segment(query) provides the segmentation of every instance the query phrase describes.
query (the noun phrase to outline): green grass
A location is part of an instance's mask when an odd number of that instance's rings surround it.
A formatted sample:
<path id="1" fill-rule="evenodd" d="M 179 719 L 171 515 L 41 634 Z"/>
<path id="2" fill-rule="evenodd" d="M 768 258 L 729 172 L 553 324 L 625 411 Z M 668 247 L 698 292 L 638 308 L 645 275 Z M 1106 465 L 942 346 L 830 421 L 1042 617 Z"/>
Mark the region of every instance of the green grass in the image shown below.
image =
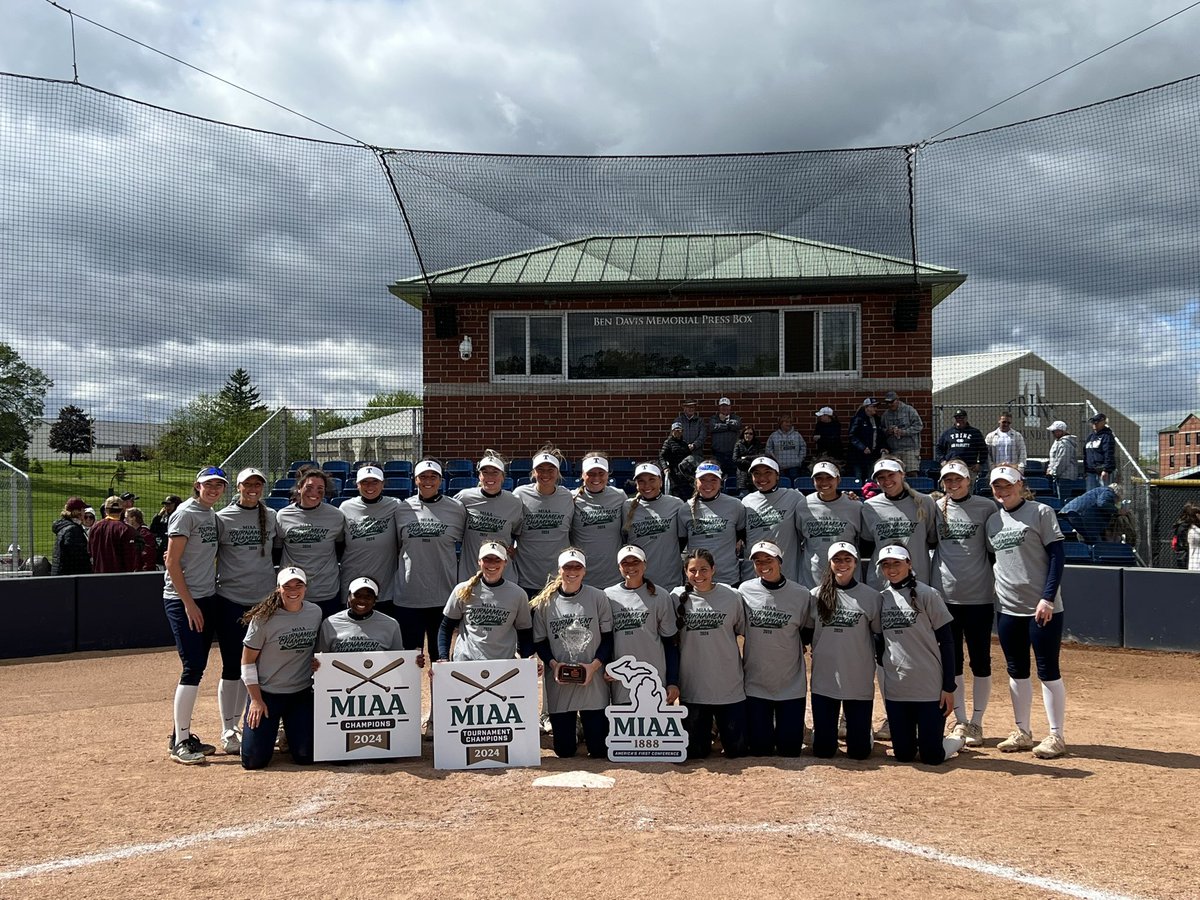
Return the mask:
<path id="1" fill-rule="evenodd" d="M 55 537 L 50 527 L 60 514 L 67 499 L 77 495 L 96 509 L 98 518 L 102 516 L 100 508 L 106 496 L 131 491 L 140 496 L 136 504 L 144 512 L 147 525 L 158 511 L 165 495 L 175 494 L 185 498 L 191 496 L 196 468 L 158 461 L 117 463 L 80 460 L 71 465 L 64 461 L 41 461 L 42 473 L 30 473 L 33 505 L 35 553 L 51 557 Z M 121 481 L 112 480 L 119 464 L 125 467 L 125 478 Z"/>

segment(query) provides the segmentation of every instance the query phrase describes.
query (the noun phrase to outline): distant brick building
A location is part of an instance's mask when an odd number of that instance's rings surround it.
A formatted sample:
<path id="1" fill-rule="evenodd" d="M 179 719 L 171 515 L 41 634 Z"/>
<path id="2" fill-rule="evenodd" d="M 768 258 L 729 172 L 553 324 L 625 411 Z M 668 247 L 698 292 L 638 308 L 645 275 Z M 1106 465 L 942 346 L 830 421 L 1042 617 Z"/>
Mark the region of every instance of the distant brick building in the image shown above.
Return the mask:
<path id="1" fill-rule="evenodd" d="M 1178 426 L 1162 430 L 1158 432 L 1159 472 L 1161 477 L 1167 477 L 1181 473 L 1200 469 L 1200 416 L 1190 413 Z"/>
<path id="2" fill-rule="evenodd" d="M 486 446 L 522 458 L 550 439 L 575 460 L 591 448 L 637 458 L 655 457 L 684 399 L 697 399 L 702 416 L 712 415 L 719 397 L 730 397 L 735 412 L 765 438 L 785 413 L 808 438 L 816 409 L 829 404 L 846 427 L 864 397 L 895 390 L 928 421 L 931 413 L 931 310 L 967 277 L 951 269 L 771 233 L 591 237 L 431 274 L 390 285 L 390 292 L 423 311 L 424 449 L 434 457 L 477 457 Z M 921 455 L 929 456 L 933 438 L 926 428 Z"/>

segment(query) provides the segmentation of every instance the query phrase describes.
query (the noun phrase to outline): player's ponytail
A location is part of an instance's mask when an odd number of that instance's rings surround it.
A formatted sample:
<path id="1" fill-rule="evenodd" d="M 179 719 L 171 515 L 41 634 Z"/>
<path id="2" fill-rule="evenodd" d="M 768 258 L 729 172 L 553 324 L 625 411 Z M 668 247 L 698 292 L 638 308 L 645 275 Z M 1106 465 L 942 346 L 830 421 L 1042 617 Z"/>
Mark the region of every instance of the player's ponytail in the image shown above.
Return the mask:
<path id="1" fill-rule="evenodd" d="M 483 577 L 482 568 L 464 583 L 455 594 L 455 598 L 460 601 L 467 606 L 476 586 L 479 584 Z"/>
<path id="2" fill-rule="evenodd" d="M 647 577 L 643 577 L 643 584 L 646 588 L 648 593 L 652 596 L 657 596 L 657 590 L 653 582 Z"/>
<path id="3" fill-rule="evenodd" d="M 247 611 L 240 619 L 241 624 L 248 625 L 254 620 L 265 621 L 271 618 L 283 605 L 282 593 L 281 588 L 277 587 L 265 599 Z"/>
<path id="4" fill-rule="evenodd" d="M 561 570 L 556 573 L 548 577 L 546 585 L 540 592 L 531 599 L 530 604 L 531 608 L 538 609 L 544 607 L 549 601 L 558 591 L 562 584 L 562 577 Z"/>
<path id="5" fill-rule="evenodd" d="M 624 526 L 624 530 L 628 533 L 635 517 L 636 511 L 640 504 L 641 500 L 640 492 L 635 494 L 630 502 L 629 511 Z"/>
<path id="6" fill-rule="evenodd" d="M 827 566 L 818 587 L 817 600 L 817 611 L 822 624 L 828 625 L 832 621 L 837 608 L 838 585 L 831 566 Z"/>
<path id="7" fill-rule="evenodd" d="M 265 556 L 266 552 L 267 524 L 267 508 L 260 497 L 257 503 L 257 508 L 259 528 L 260 556 Z"/>

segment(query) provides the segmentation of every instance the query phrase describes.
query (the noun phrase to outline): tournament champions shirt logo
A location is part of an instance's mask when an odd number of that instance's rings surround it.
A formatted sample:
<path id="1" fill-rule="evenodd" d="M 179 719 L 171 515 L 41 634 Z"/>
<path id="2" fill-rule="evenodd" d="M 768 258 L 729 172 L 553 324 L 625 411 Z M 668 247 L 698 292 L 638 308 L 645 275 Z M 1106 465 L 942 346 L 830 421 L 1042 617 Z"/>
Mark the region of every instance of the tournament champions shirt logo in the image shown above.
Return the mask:
<path id="1" fill-rule="evenodd" d="M 448 529 L 448 525 L 440 520 L 435 518 L 417 520 L 408 526 L 407 533 L 408 537 L 428 539 L 442 536 Z"/>
<path id="2" fill-rule="evenodd" d="M 229 544 L 236 547 L 249 546 L 259 547 L 261 541 L 262 533 L 257 525 L 245 525 L 229 529 L 226 534 Z"/>
<path id="3" fill-rule="evenodd" d="M 506 625 L 511 615 L 510 611 L 500 607 L 482 604 L 472 604 L 465 609 L 465 617 L 468 624 L 473 627 L 483 629 L 489 629 Z"/>
<path id="4" fill-rule="evenodd" d="M 804 530 L 806 538 L 821 539 L 827 539 L 841 537 L 848 527 L 848 523 L 836 518 L 820 518 L 804 520 Z"/>
<path id="5" fill-rule="evenodd" d="M 856 627 L 864 615 L 861 610 L 843 603 L 840 598 L 829 622 L 822 622 L 823 628 L 831 628 L 839 631 L 843 629 Z"/>
<path id="6" fill-rule="evenodd" d="M 313 525 L 299 525 L 289 529 L 284 542 L 291 544 L 311 545 L 323 542 L 329 534 L 329 528 Z"/>
<path id="7" fill-rule="evenodd" d="M 793 616 L 774 607 L 766 607 L 761 609 L 747 608 L 747 614 L 748 624 L 752 627 L 757 627 L 768 631 L 785 627 L 790 621 Z"/>
<path id="8" fill-rule="evenodd" d="M 468 507 L 466 511 L 466 528 L 470 531 L 483 534 L 498 534 L 504 527 L 507 521 L 493 513 Z"/>
<path id="9" fill-rule="evenodd" d="M 552 637 L 557 640 L 567 628 L 577 622 L 584 628 L 591 629 L 592 617 L 588 616 L 580 616 L 568 615 L 553 620 L 550 624 L 550 628 Z"/>
<path id="10" fill-rule="evenodd" d="M 904 518 L 888 518 L 880 520 L 876 527 L 876 539 L 877 543 L 889 540 L 898 540 L 905 541 L 916 531 L 916 523 Z"/>
<path id="11" fill-rule="evenodd" d="M 994 550 L 998 552 L 1017 548 L 1023 544 L 1028 530 L 1024 525 L 1006 526 L 991 538 L 991 543 Z"/>
<path id="12" fill-rule="evenodd" d="M 688 531 L 692 534 L 699 536 L 719 535 L 725 532 L 729 523 L 727 519 L 714 515 L 707 515 L 688 520 Z"/>
<path id="13" fill-rule="evenodd" d="M 615 522 L 620 512 L 620 507 L 608 508 L 585 504 L 581 505 L 576 504 L 575 519 L 576 524 L 584 526 L 604 526 Z"/>
<path id="14" fill-rule="evenodd" d="M 197 530 L 198 535 L 202 544 L 214 544 L 218 542 L 218 527 L 215 523 L 205 523 L 200 525 Z"/>
<path id="15" fill-rule="evenodd" d="M 764 530 L 771 530 L 783 520 L 783 514 L 773 506 L 768 504 L 758 508 L 751 508 L 747 510 L 747 531 Z"/>
<path id="16" fill-rule="evenodd" d="M 685 614 L 685 628 L 689 631 L 705 632 L 721 628 L 727 614 L 714 609 L 698 609 L 689 611 Z"/>
<path id="17" fill-rule="evenodd" d="M 391 517 L 378 519 L 369 516 L 355 520 L 347 520 L 346 529 L 351 539 L 359 539 L 379 536 L 387 532 L 391 527 Z"/>
<path id="18" fill-rule="evenodd" d="M 534 531 L 540 531 L 547 533 L 561 527 L 564 519 L 564 514 L 546 510 L 541 510 L 526 515 L 524 519 L 524 528 L 525 532 Z"/>
<path id="19" fill-rule="evenodd" d="M 641 629 L 649 617 L 649 611 L 645 609 L 622 608 L 613 611 L 613 631 L 632 632 Z"/>
<path id="20" fill-rule="evenodd" d="M 881 610 L 881 627 L 885 630 L 899 630 L 908 628 L 914 625 L 918 616 L 917 611 L 910 608 L 889 607 Z"/>
<path id="21" fill-rule="evenodd" d="M 939 525 L 938 531 L 940 540 L 948 540 L 960 543 L 974 537 L 980 527 L 978 523 L 955 521 L 943 521 Z"/>
<path id="22" fill-rule="evenodd" d="M 651 512 L 648 517 L 634 523 L 630 531 L 631 536 L 640 537 L 651 537 L 663 534 L 672 529 L 672 518 L 663 518 Z"/>
<path id="23" fill-rule="evenodd" d="M 280 651 L 301 651 L 310 649 L 315 645 L 317 630 L 309 628 L 297 627 L 278 636 L 278 643 Z"/>

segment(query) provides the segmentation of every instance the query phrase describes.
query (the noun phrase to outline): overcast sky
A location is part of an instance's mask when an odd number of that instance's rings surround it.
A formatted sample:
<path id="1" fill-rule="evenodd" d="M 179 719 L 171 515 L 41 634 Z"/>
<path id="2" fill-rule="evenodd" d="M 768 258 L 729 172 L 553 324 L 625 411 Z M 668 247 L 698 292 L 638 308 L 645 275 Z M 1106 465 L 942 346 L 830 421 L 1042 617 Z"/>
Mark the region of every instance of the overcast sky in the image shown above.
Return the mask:
<path id="1" fill-rule="evenodd" d="M 862 148 L 916 143 L 1184 6 L 1184 0 L 1031 0 L 1013 5 L 954 0 L 802 2 L 383 2 L 78 0 L 75 10 L 375 146 L 443 150 L 565 154 L 645 154 Z M 157 419 L 198 390 L 216 391 L 228 371 L 245 364 L 271 401 L 361 403 L 375 391 L 420 384 L 411 313 L 381 291 L 381 285 L 412 272 L 412 253 L 395 243 L 396 211 L 378 191 L 379 166 L 368 151 L 270 139 L 171 119 L 97 98 L 75 98 L 79 91 L 8 85 L 0 115 L 1 249 L 21 259 L 5 278 L 18 311 L 7 340 L 57 381 L 48 407 L 77 402 L 99 415 Z M 921 256 L 968 272 L 968 282 L 936 317 L 938 351 L 959 353 L 1028 345 L 1153 431 L 1182 417 L 1200 391 L 1195 216 L 1197 88 L 1190 86 L 1066 119 L 933 146 L 919 154 Z M 74 30 L 79 79 L 90 86 L 175 110 L 258 129 L 345 143 L 344 138 L 78 20 Z M 1196 74 L 1200 6 L 956 130 L 960 134 L 1068 109 Z M 0 0 L 0 71 L 60 79 L 73 78 L 70 19 L 43 0 Z M 68 171 L 136 153 L 137 187 Z M 295 321 L 294 339 L 261 343 L 258 330 L 285 322 Z M 121 210 L 121 225 L 78 227 L 102 208 Z M 281 196 L 291 205 L 286 216 L 264 210 Z M 194 173 L 182 191 L 174 180 L 181 165 Z M 29 285 L 60 295 L 52 308 Z M 198 298 L 215 305 L 191 322 Z"/>

